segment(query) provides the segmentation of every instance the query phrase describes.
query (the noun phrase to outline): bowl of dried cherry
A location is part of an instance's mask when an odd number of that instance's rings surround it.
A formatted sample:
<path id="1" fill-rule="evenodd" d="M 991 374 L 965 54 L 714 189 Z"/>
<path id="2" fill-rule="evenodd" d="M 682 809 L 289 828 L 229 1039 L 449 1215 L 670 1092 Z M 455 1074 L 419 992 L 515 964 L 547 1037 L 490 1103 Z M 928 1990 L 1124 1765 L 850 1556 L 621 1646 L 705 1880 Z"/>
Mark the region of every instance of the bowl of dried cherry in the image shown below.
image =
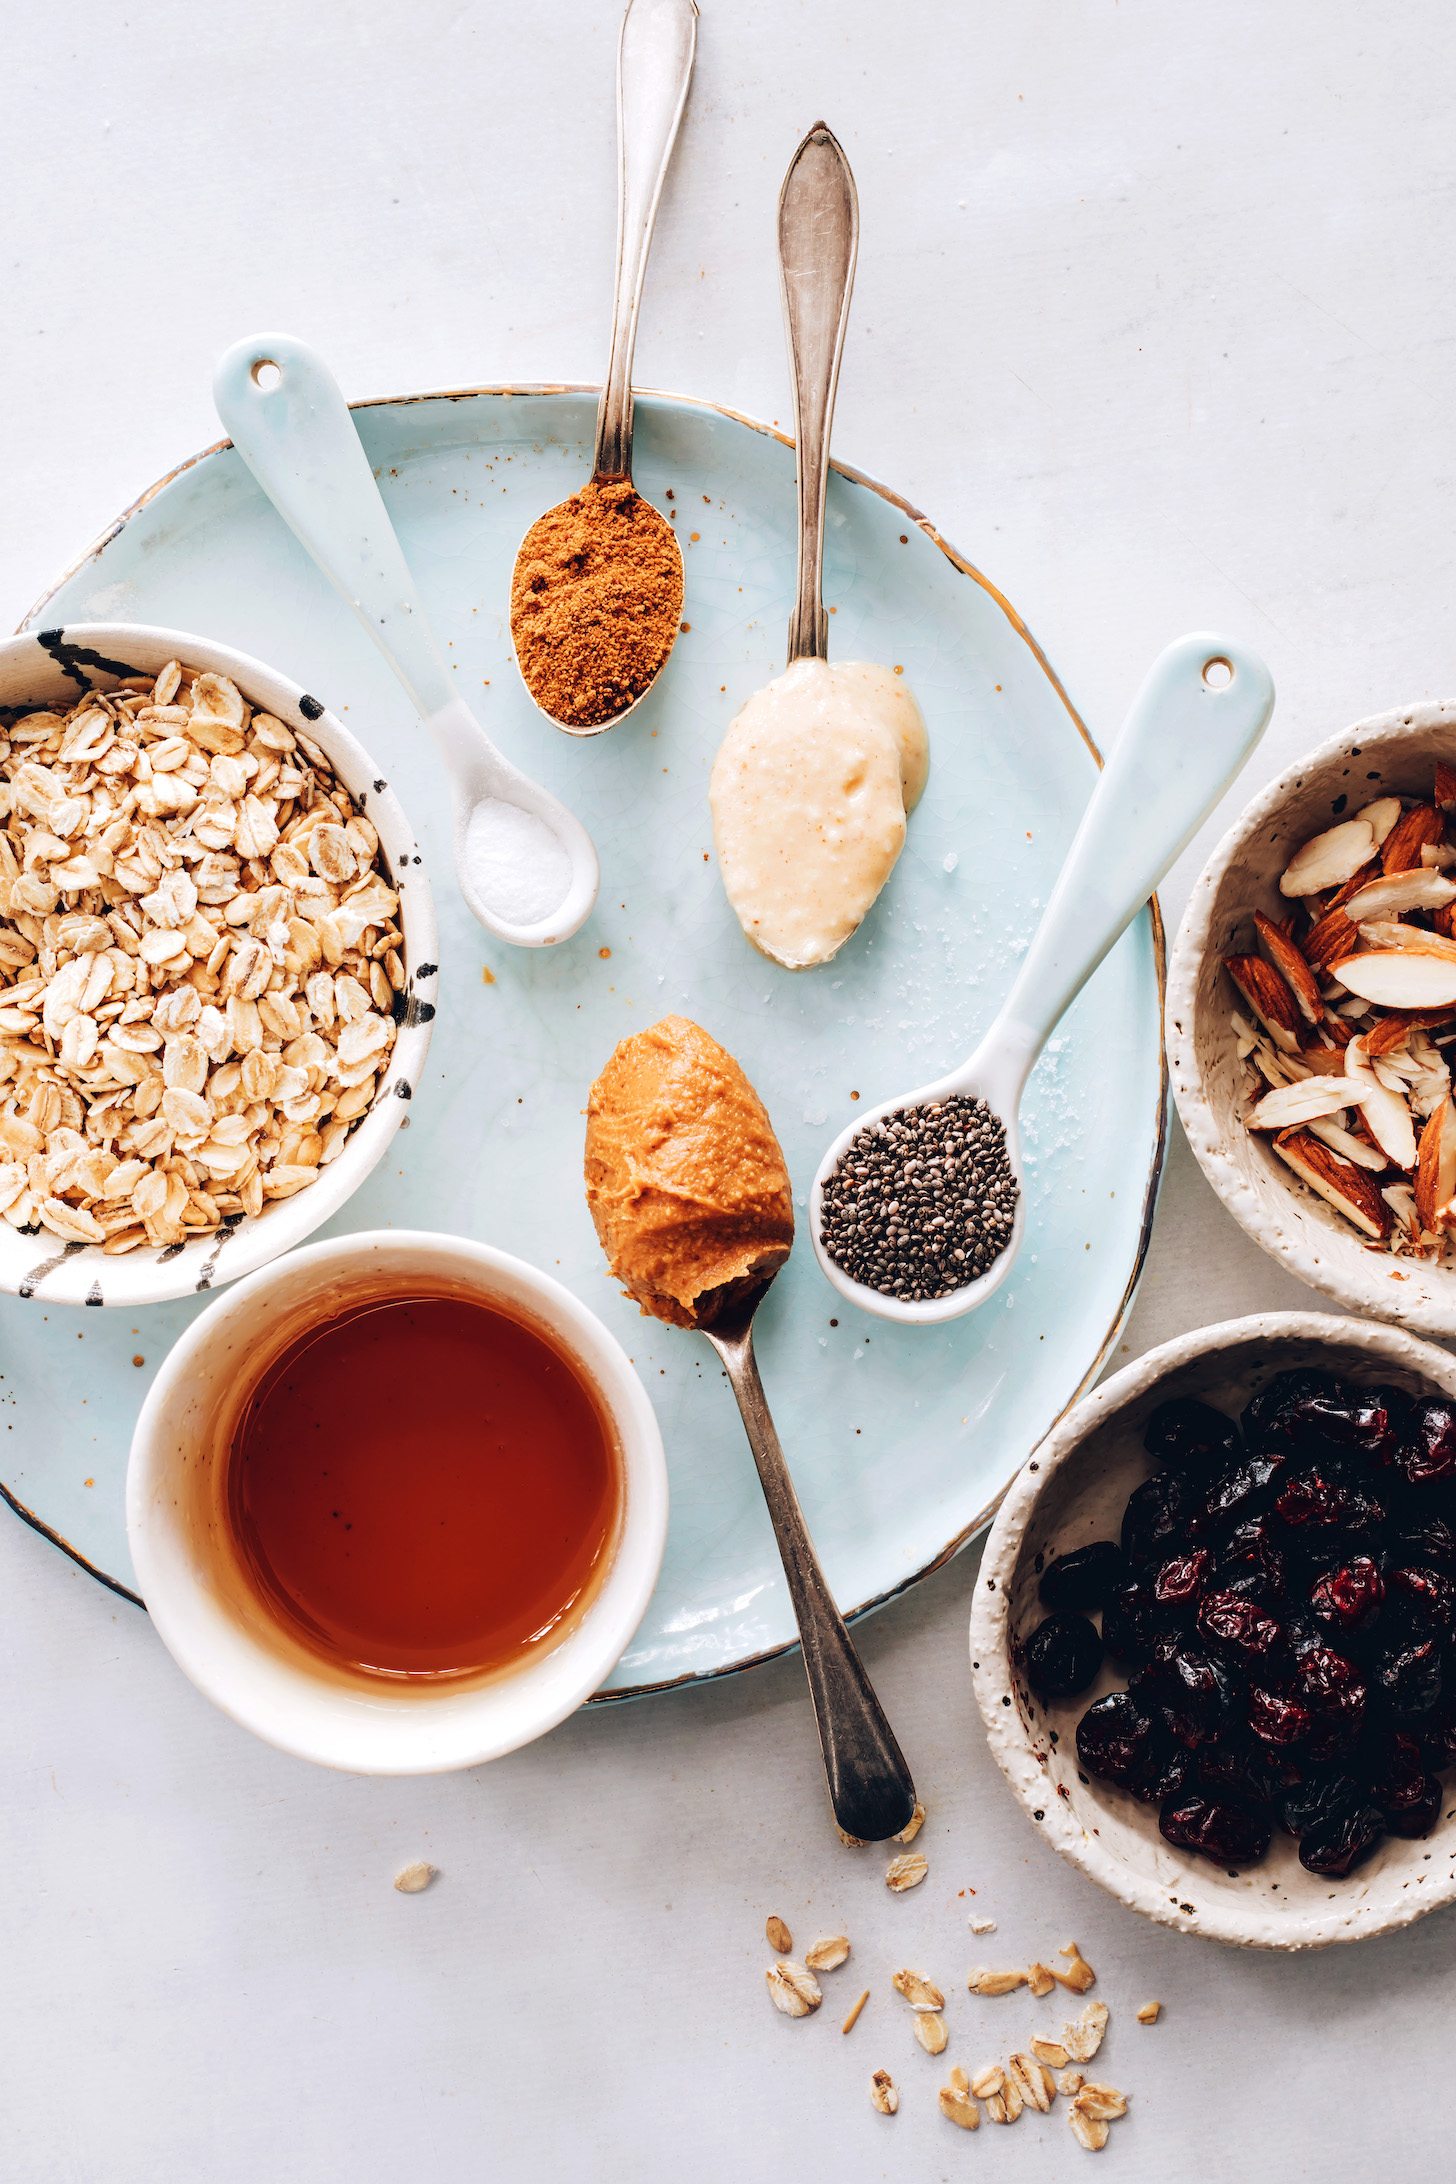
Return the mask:
<path id="1" fill-rule="evenodd" d="M 1084 1397 L 1041 1445 L 1008 1492 L 984 1549 L 970 1631 L 974 1685 L 993 1753 L 1033 1821 L 1057 1851 L 1127 1904 L 1165 1924 L 1242 1945 L 1301 1949 L 1389 1930 L 1456 1898 L 1456 1358 L 1391 1326 L 1311 1313 L 1272 1313 L 1224 1323 L 1161 1345 Z"/>

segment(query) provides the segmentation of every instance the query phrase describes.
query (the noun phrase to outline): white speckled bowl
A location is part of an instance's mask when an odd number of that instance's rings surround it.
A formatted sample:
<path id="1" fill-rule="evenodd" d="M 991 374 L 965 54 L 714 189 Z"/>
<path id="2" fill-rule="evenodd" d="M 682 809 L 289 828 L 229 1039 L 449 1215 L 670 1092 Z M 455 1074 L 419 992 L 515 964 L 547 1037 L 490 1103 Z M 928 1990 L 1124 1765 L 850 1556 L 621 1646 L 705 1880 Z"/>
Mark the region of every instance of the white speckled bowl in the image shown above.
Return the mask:
<path id="1" fill-rule="evenodd" d="M 0 639 L 0 705 L 72 703 L 90 687 L 109 688 L 128 673 L 155 674 L 171 659 L 231 677 L 249 702 L 314 739 L 378 834 L 391 885 L 399 891 L 407 988 L 398 1001 L 398 1034 L 374 1102 L 315 1185 L 206 1236 L 161 1251 L 146 1245 L 126 1255 L 107 1256 L 99 1246 L 69 1243 L 45 1230 L 29 1234 L 0 1222 L 0 1290 L 49 1304 L 137 1307 L 200 1292 L 254 1271 L 307 1237 L 342 1206 L 375 1167 L 406 1113 L 428 1049 L 437 985 L 438 945 L 431 895 L 416 841 L 398 799 L 358 741 L 335 715 L 286 677 L 248 655 L 185 632 L 139 625 L 85 623 Z"/>
<path id="2" fill-rule="evenodd" d="M 1267 1143 L 1247 1131 L 1241 1120 L 1247 1068 L 1238 1061 L 1230 1011 L 1249 1014 L 1221 966 L 1226 955 L 1256 952 L 1253 913 L 1288 914 L 1277 882 L 1301 843 L 1379 796 L 1394 792 L 1430 798 L 1435 756 L 1456 764 L 1456 703 L 1427 703 L 1373 716 L 1323 745 L 1259 796 L 1214 852 L 1193 890 L 1170 960 L 1165 1017 L 1167 1054 L 1177 1110 L 1196 1157 L 1217 1194 L 1251 1237 L 1299 1278 L 1347 1307 L 1433 1336 L 1456 1336 L 1456 1271 L 1369 1250 L 1365 1239 L 1287 1169 Z"/>
<path id="3" fill-rule="evenodd" d="M 1412 1390 L 1456 1395 L 1456 1359 L 1394 1328 L 1318 1314 L 1275 1313 L 1226 1322 L 1161 1345 L 1112 1377 L 1074 1407 L 1035 1452 L 1002 1503 L 984 1550 L 970 1627 L 974 1687 L 993 1754 L 1039 1830 L 1060 1854 L 1127 1905 L 1166 1925 L 1233 1944 L 1290 1950 L 1319 1947 L 1397 1928 L 1456 1898 L 1456 1816 L 1447 1811 L 1424 1842 L 1385 1838 L 1371 1859 L 1342 1882 L 1314 1876 L 1300 1866 L 1294 1841 L 1278 1832 L 1263 1862 L 1236 1875 L 1175 1849 L 1159 1835 L 1157 1808 L 1078 1770 L 1075 1748 L 1076 1723 L 1092 1700 L 1126 1683 L 1112 1664 L 1078 1697 L 1046 1704 L 1033 1696 L 1013 1670 L 1011 1655 L 1046 1613 L 1036 1593 L 1040 1567 L 1055 1555 L 1098 1538 L 1118 1536 L 1127 1495 L 1155 1468 L 1141 1446 L 1146 1420 L 1157 1404 L 1174 1397 L 1195 1396 L 1234 1416 L 1275 1372 L 1310 1364 L 1361 1382 L 1396 1382 Z"/>

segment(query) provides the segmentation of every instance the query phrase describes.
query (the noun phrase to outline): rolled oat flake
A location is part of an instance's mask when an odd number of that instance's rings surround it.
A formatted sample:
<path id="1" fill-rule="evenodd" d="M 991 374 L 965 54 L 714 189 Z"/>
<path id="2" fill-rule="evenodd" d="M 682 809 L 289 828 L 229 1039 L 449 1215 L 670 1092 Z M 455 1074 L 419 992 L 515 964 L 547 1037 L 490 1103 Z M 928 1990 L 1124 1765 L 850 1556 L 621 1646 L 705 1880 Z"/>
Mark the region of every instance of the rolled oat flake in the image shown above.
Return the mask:
<path id="1" fill-rule="evenodd" d="M 1009 1245 L 1020 1188 L 1007 1154 L 1005 1125 L 981 1098 L 956 1095 L 936 1103 L 902 1109 L 856 1133 L 822 1191 L 820 1239 L 830 1258 L 852 1279 L 906 1303 L 946 1297 L 983 1275 Z"/>

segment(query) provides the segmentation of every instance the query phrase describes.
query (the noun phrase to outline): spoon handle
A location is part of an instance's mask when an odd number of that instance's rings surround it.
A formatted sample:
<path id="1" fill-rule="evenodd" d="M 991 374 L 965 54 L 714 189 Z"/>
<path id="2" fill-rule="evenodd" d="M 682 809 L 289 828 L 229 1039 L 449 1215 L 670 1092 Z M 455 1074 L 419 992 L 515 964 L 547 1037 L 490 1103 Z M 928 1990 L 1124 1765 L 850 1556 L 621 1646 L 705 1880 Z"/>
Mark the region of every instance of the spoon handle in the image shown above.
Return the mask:
<path id="1" fill-rule="evenodd" d="M 797 460 L 799 535 L 797 597 L 788 632 L 787 661 L 827 657 L 827 617 L 822 602 L 822 555 L 829 444 L 836 388 L 857 256 L 858 226 L 857 193 L 847 160 L 832 133 L 819 122 L 800 145 L 785 177 L 778 206 L 778 239 L 782 295 L 791 374 Z"/>
<path id="2" fill-rule="evenodd" d="M 633 425 L 632 362 L 643 283 L 661 191 L 686 102 L 694 57 L 698 10 L 693 0 L 630 0 L 621 25 L 617 78 L 618 149 L 619 153 L 617 258 L 609 364 L 599 403 L 593 473 L 599 480 L 631 477 Z"/>
<path id="3" fill-rule="evenodd" d="M 755 1358 L 751 1323 L 740 1336 L 726 1337 L 704 1330 L 726 1367 L 753 1454 L 778 1545 L 800 1635 L 804 1663 L 836 1820 L 846 1833 L 864 1841 L 882 1841 L 904 1827 L 912 1816 L 916 1796 L 909 1770 L 825 1580 L 772 1421 Z"/>
<path id="4" fill-rule="evenodd" d="M 1275 692 L 1268 668 L 1252 649 L 1218 633 L 1196 632 L 1175 641 L 1154 661 L 1102 771 L 1009 997 L 978 1057 L 981 1075 L 996 1048 L 1017 1094 L 1050 1032 L 1164 876 L 1256 747 L 1272 713 Z"/>

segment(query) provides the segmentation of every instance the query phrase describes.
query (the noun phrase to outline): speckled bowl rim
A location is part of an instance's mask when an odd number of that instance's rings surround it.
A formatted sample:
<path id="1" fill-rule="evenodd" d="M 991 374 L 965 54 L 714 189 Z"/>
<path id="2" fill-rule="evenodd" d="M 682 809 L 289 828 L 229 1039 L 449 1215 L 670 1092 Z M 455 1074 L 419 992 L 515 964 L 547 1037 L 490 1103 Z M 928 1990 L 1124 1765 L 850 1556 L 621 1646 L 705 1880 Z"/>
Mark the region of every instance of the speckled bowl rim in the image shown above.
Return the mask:
<path id="1" fill-rule="evenodd" d="M 1366 717 L 1318 746 L 1255 797 L 1215 849 L 1193 887 L 1170 957 L 1165 1004 L 1165 1046 L 1178 1116 L 1200 1167 L 1227 1210 L 1257 1244 L 1306 1284 L 1355 1312 L 1369 1313 L 1423 1335 L 1456 1339 L 1456 1272 L 1449 1273 L 1450 1299 L 1445 1306 L 1421 1292 L 1394 1291 L 1387 1278 L 1390 1263 L 1386 1255 L 1370 1253 L 1367 1268 L 1360 1260 L 1316 1250 L 1296 1226 L 1279 1221 L 1240 1172 L 1207 1095 L 1195 1045 L 1198 980 L 1209 948 L 1219 887 L 1243 846 L 1279 815 L 1280 808 L 1313 771 L 1347 754 L 1350 744 L 1392 746 L 1413 732 L 1449 726 L 1456 743 L 1456 702 L 1425 701 Z M 1346 1226 L 1335 1211 L 1325 1209 L 1308 1194 L 1319 1231 L 1344 1241 Z M 1428 1269 L 1432 1279 L 1446 1270 Z M 1300 1189 L 1291 1179 L 1289 1193 Z"/>
<path id="2" fill-rule="evenodd" d="M 1008 1656 L 1008 1587 L 1037 1504 L 1050 1478 L 1108 1418 L 1185 1364 L 1240 1342 L 1304 1340 L 1363 1355 L 1422 1377 L 1456 1397 L 1456 1361 L 1450 1353 L 1390 1325 L 1307 1311 L 1255 1314 L 1194 1331 L 1146 1352 L 1081 1400 L 1042 1442 L 1009 1489 L 987 1539 L 975 1590 L 969 1633 L 973 1685 L 992 1754 L 1038 1832 L 1059 1855 L 1129 1908 L 1178 1931 L 1239 1946 L 1291 1951 L 1321 1948 L 1401 1928 L 1456 1899 L 1456 1871 L 1417 1892 L 1395 1910 L 1355 1903 L 1343 1914 L 1292 1912 L 1262 1931 L 1232 1917 L 1217 1900 L 1189 1917 L 1162 1885 L 1116 1858 L 1083 1828 L 1065 1800 L 1047 1794 L 1047 1779 L 1017 1705 Z"/>

